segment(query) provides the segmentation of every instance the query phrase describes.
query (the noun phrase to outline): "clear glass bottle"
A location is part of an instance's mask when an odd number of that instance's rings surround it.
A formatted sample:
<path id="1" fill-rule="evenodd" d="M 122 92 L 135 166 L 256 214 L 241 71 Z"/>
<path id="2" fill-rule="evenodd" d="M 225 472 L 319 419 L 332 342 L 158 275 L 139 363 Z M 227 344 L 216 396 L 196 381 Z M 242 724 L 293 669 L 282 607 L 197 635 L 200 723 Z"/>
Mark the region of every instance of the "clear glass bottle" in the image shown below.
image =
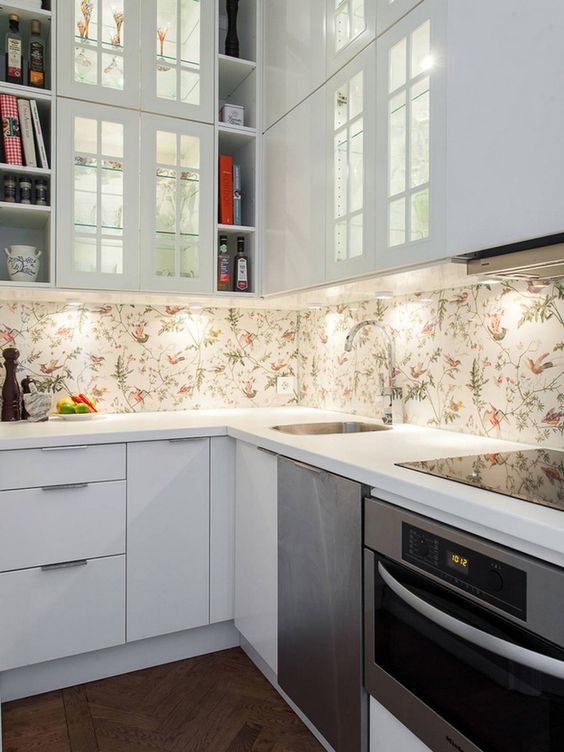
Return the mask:
<path id="1" fill-rule="evenodd" d="M 9 28 L 5 40 L 6 78 L 6 82 L 21 85 L 24 83 L 23 76 L 22 38 L 19 29 L 19 17 L 15 14 L 10 14 L 8 18 L 9 24 Z"/>
<path id="2" fill-rule="evenodd" d="M 39 20 L 35 19 L 31 21 L 31 32 L 29 44 L 28 63 L 28 85 L 35 88 L 45 88 L 45 45 L 41 35 L 41 25 Z"/>

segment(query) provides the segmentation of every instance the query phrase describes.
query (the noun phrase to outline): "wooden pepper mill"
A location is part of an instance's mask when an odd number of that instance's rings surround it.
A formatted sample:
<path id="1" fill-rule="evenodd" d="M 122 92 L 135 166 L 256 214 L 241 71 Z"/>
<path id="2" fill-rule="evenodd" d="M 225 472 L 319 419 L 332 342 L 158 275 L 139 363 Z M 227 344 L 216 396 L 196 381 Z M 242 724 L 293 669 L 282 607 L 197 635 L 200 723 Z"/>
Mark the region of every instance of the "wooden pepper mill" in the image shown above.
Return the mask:
<path id="1" fill-rule="evenodd" d="M 239 6 L 239 0 L 226 0 L 226 7 L 228 19 L 228 28 L 225 43 L 225 55 L 232 56 L 238 58 L 239 56 L 239 41 L 237 31 L 237 18 Z"/>
<path id="2" fill-rule="evenodd" d="M 2 391 L 2 409 L 1 418 L 2 422 L 9 422 L 21 420 L 21 401 L 20 388 L 17 379 L 16 373 L 20 352 L 14 348 L 7 348 L 2 352 L 5 362 L 6 375 Z"/>

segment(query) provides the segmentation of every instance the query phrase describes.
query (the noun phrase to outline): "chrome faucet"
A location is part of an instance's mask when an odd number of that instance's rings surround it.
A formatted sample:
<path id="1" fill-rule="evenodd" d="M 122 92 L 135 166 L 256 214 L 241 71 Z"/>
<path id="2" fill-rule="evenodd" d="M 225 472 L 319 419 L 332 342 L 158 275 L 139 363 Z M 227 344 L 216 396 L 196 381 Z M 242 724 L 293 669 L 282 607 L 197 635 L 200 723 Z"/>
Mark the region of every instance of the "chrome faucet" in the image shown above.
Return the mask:
<path id="1" fill-rule="evenodd" d="M 389 425 L 393 424 L 393 419 L 394 375 L 395 362 L 394 343 L 391 336 L 380 322 L 374 319 L 370 319 L 361 321 L 351 328 L 345 340 L 344 350 L 351 353 L 354 339 L 360 330 L 366 326 L 374 326 L 380 331 L 386 342 L 387 356 L 389 371 L 389 377 L 387 387 L 383 374 L 379 375 L 380 383 L 380 391 L 379 396 L 384 396 L 389 398 L 388 406 L 384 413 L 383 420 L 384 424 Z"/>

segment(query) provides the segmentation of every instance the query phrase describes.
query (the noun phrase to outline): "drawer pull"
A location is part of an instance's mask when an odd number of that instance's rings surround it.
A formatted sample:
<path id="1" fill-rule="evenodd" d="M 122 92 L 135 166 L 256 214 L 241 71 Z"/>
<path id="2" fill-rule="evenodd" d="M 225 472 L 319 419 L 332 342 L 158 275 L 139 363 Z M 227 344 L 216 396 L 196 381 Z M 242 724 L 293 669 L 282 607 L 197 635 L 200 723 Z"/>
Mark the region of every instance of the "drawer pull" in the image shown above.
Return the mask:
<path id="1" fill-rule="evenodd" d="M 90 485 L 87 483 L 78 483 L 72 484 L 64 484 L 48 486 L 42 487 L 42 491 L 55 491 L 62 490 L 81 489 L 86 488 Z"/>
<path id="2" fill-rule="evenodd" d="M 58 447 L 45 447 L 41 448 L 41 451 L 46 452 L 68 451 L 77 450 L 84 450 L 89 448 L 88 445 L 70 445 L 72 446 Z"/>
<path id="3" fill-rule="evenodd" d="M 88 560 L 78 560 L 74 561 L 64 562 L 41 566 L 41 570 L 45 572 L 72 568 L 84 566 L 88 564 Z"/>

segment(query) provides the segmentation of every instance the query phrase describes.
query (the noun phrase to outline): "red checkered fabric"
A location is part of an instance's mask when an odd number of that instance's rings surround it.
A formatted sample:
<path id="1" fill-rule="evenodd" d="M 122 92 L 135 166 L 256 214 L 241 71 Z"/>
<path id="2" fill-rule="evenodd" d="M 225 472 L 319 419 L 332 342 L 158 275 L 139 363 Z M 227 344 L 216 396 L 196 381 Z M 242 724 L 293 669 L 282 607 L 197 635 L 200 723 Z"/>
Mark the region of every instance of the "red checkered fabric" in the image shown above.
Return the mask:
<path id="1" fill-rule="evenodd" d="M 0 95 L 0 113 L 2 121 L 2 129 L 4 145 L 4 155 L 6 164 L 19 165 L 23 165 L 22 154 L 22 149 L 17 101 L 16 97 L 12 95 Z"/>

